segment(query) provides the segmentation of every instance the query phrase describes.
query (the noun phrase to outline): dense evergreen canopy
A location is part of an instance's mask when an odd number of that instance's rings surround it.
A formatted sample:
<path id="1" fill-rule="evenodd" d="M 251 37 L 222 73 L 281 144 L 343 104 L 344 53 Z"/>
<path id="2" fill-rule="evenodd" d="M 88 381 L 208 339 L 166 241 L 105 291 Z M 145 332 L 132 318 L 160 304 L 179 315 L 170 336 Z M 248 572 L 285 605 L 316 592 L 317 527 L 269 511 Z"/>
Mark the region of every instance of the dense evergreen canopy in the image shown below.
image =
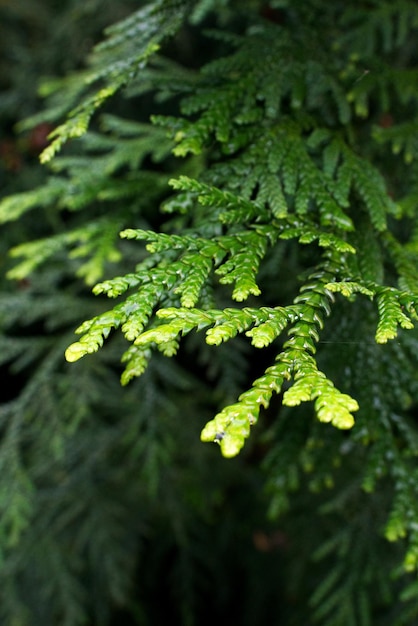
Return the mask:
<path id="1" fill-rule="evenodd" d="M 235 0 L 67 1 L 24 0 L 0 3 L 0 178 L 2 182 L 0 265 L 0 362 L 2 373 L 0 416 L 0 623 L 9 626 L 196 625 L 217 624 L 291 626 L 413 626 L 418 620 L 418 307 L 418 5 L 414 1 Z"/>

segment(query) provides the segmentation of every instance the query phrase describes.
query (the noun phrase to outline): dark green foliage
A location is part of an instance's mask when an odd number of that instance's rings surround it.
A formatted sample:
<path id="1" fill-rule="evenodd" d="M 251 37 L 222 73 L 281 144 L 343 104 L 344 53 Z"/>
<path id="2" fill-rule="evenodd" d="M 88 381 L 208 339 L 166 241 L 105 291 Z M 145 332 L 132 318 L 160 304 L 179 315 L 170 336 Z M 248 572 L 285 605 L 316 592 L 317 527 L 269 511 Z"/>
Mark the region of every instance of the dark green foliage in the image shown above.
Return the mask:
<path id="1" fill-rule="evenodd" d="M 101 0 L 84 4 L 69 0 L 60 7 L 43 2 L 50 38 L 34 46 L 40 71 L 23 90 L 21 76 L 32 68 L 19 30 L 26 27 L 38 39 L 45 30 L 28 5 L 0 8 L 13 27 L 0 45 L 22 60 L 14 72 L 4 66 L 1 79 L 8 107 L 0 107 L 5 134 L 16 121 L 25 138 L 2 161 L 6 193 L 0 204 L 0 220 L 9 239 L 2 252 L 2 293 L 0 299 L 0 364 L 7 379 L 15 381 L 0 407 L 0 618 L 5 625 L 160 624 L 318 624 L 324 626 L 413 626 L 418 617 L 418 430 L 418 339 L 415 327 L 418 316 L 418 127 L 417 8 L 414 2 L 375 2 L 172 0 L 114 4 Z M 61 51 L 59 34 L 66 23 L 76 39 L 67 58 Z M 87 38 L 98 42 L 88 55 L 82 44 Z M 45 101 L 41 108 L 34 94 L 37 81 Z M 41 141 L 32 148 L 34 129 L 41 129 Z"/>

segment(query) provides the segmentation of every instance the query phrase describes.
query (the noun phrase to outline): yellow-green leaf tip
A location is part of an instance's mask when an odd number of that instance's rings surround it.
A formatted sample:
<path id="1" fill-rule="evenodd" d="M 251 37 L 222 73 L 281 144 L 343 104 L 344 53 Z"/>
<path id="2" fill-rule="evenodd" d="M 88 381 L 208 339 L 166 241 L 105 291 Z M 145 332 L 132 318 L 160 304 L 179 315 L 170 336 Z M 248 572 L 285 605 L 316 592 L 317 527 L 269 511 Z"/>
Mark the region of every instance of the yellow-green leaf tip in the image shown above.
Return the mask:
<path id="1" fill-rule="evenodd" d="M 65 357 L 68 362 L 74 362 L 78 360 L 88 353 L 88 350 L 85 345 L 84 345 L 79 342 L 75 342 L 68 347 L 65 353 Z"/>

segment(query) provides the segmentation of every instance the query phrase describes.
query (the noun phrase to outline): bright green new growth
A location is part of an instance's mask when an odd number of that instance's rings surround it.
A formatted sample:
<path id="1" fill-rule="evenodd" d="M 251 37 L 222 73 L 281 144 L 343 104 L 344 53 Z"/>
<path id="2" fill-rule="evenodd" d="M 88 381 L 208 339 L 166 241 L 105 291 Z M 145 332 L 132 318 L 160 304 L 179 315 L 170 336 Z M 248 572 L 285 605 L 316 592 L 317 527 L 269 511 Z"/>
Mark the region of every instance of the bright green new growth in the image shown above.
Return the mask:
<path id="1" fill-rule="evenodd" d="M 153 0 L 108 30 L 104 41 L 94 49 L 86 68 L 61 81 L 47 80 L 42 88 L 48 107 L 25 124 L 27 128 L 43 120 L 58 123 L 40 160 L 48 165 L 48 178 L 42 186 L 7 197 L 0 202 L 0 223 L 30 219 L 33 212 L 48 224 L 38 239 L 14 245 L 9 277 L 22 282 L 22 293 L 0 304 L 0 313 L 8 330 L 20 318 L 55 332 L 58 325 L 79 326 L 74 344 L 65 329 L 61 341 L 48 337 L 53 347 L 20 401 L 5 408 L 5 424 L 11 414 L 25 415 L 44 435 L 58 459 L 70 439 L 68 457 L 74 464 L 71 437 L 86 414 L 93 420 L 98 396 L 108 399 L 96 361 L 115 371 L 114 354 L 122 363 L 121 381 L 132 412 L 123 423 L 120 408 L 112 405 L 108 439 L 112 439 L 113 420 L 129 431 L 136 464 L 144 460 L 147 488 L 157 494 L 155 465 L 168 466 L 183 444 L 181 417 L 182 398 L 195 390 L 179 376 L 173 397 L 166 390 L 181 367 L 182 349 L 204 369 L 214 363 L 215 374 L 208 375 L 212 414 L 204 413 L 201 441 L 218 443 L 223 457 L 238 456 L 258 422 L 255 447 L 259 444 L 273 518 L 288 511 L 290 493 L 300 489 L 302 498 L 337 487 L 320 501 L 321 511 L 339 530 L 315 543 L 313 561 L 324 563 L 325 574 L 311 594 L 309 621 L 326 626 L 369 626 L 373 593 L 379 616 L 393 601 L 387 590 L 392 570 L 416 573 L 418 561 L 418 437 L 416 432 L 418 280 L 418 74 L 415 50 L 418 10 L 415 2 L 356 2 L 225 0 Z M 17 489 L 2 499 L 8 504 L 0 529 L 14 546 L 29 524 L 32 487 L 20 458 L 21 442 L 11 416 L 3 463 Z M 1 362 L 37 363 L 47 340 L 31 341 L 24 335 L 16 342 L 3 339 Z M 71 363 L 104 347 L 101 353 L 67 368 L 54 389 L 58 399 L 66 388 L 77 411 L 62 419 L 56 398 L 42 387 L 64 356 Z M 418 619 L 418 586 L 415 578 L 401 594 L 413 606 L 383 626 L 411 626 Z M 196 37 L 209 59 L 198 68 L 182 66 L 183 43 Z M 46 404 L 46 416 L 58 420 L 53 435 L 32 417 L 38 402 Z M 97 432 L 80 433 L 81 456 L 88 456 Z M 124 433 L 114 462 L 116 491 L 126 443 Z M 89 602 L 64 598 L 56 615 Z M 389 550 L 383 538 L 398 543 L 398 560 L 381 556 Z M 25 281 L 34 277 L 36 308 L 25 294 Z M 37 275 L 56 289 L 57 299 L 38 286 Z M 67 469 L 57 465 L 57 484 L 66 488 Z M 32 472 L 43 487 L 44 459 Z M 87 285 L 98 298 L 88 300 L 77 292 Z M 72 626 L 85 622 L 76 613 L 65 622 Z M 114 459 L 111 444 L 101 458 Z M 117 511 L 114 518 L 122 528 L 126 524 Z M 202 31 L 206 19 L 217 28 Z M 143 493 L 133 490 L 132 500 L 141 500 Z M 115 104 L 113 114 L 100 109 Z M 156 424 L 162 432 L 153 439 Z"/>
<path id="2" fill-rule="evenodd" d="M 294 379 L 295 384 L 284 393 L 283 403 L 291 407 L 305 401 L 314 401 L 319 420 L 344 429 L 352 427 L 354 420 L 351 414 L 359 408 L 356 401 L 337 390 L 329 379 L 318 369 L 314 356 L 325 317 L 329 314 L 333 298 L 326 285 L 336 269 L 330 261 L 324 262 L 302 287 L 293 304 L 286 307 L 227 309 L 221 310 L 192 308 L 198 300 L 202 285 L 214 263 L 215 267 L 227 252 L 235 251 L 233 265 L 230 258 L 217 272 L 232 282 L 224 267 L 233 267 L 232 274 L 239 268 L 237 283 L 242 286 L 232 292 L 238 302 L 252 294 L 258 295 L 256 283 L 246 268 L 257 268 L 256 257 L 242 253 L 243 244 L 265 253 L 265 247 L 253 232 L 244 239 L 240 236 L 215 238 L 210 241 L 178 236 L 174 238 L 136 231 L 125 231 L 124 237 L 150 238 L 155 241 L 147 246 L 152 252 L 161 254 L 168 246 L 183 251 L 179 261 L 172 261 L 169 267 L 155 267 L 151 282 L 112 310 L 84 323 L 77 331 L 83 336 L 66 350 L 67 361 L 74 361 L 98 349 L 113 328 L 120 328 L 128 341 L 132 341 L 137 348 L 125 353 L 126 369 L 122 379 L 125 384 L 134 374 L 142 373 L 154 347 L 169 357 L 176 353 L 180 338 L 193 330 L 206 329 L 206 342 L 210 345 L 218 345 L 242 333 L 249 337 L 253 346 L 262 349 L 277 339 L 286 327 L 289 337 L 277 354 L 276 362 L 240 396 L 237 403 L 222 410 L 202 431 L 202 440 L 219 442 L 223 454 L 229 457 L 237 454 L 250 434 L 250 427 L 257 422 L 261 406 L 267 409 L 273 392 L 279 393 L 284 382 Z M 128 280 L 121 278 L 95 286 L 96 293 L 120 294 L 131 285 L 141 283 L 141 273 Z M 167 285 L 174 294 L 180 293 L 180 299 L 183 306 L 159 309 L 151 328 L 144 330 L 159 300 L 164 297 Z M 200 267 L 201 258 L 208 256 L 211 263 L 203 262 Z M 200 253 L 189 253 L 192 246 Z M 138 357 L 141 363 L 138 370 Z"/>
<path id="3" fill-rule="evenodd" d="M 144 371 L 154 348 L 169 356 L 175 354 L 182 336 L 210 325 L 205 341 L 214 346 L 244 332 L 259 349 L 280 338 L 285 329 L 290 337 L 277 352 L 276 361 L 232 406 L 223 409 L 202 431 L 202 440 L 218 442 L 225 457 L 237 455 L 263 407 L 268 408 L 272 393 L 280 393 L 284 382 L 295 384 L 284 392 L 283 403 L 290 406 L 313 400 L 318 418 L 339 428 L 349 428 L 355 423 L 351 414 L 359 408 L 355 400 L 335 389 L 331 380 L 318 369 L 314 356 L 326 315 L 330 312 L 333 300 L 331 292 L 338 291 L 348 298 L 355 292 L 377 299 L 380 318 L 375 339 L 380 344 L 396 337 L 398 327 L 413 328 L 410 316 L 416 317 L 414 294 L 384 287 L 361 276 L 361 267 L 349 258 L 358 251 L 349 234 L 355 229 L 355 216 L 350 210 L 350 197 L 363 204 L 374 240 L 387 230 L 387 216 L 397 212 L 378 171 L 356 154 L 344 138 L 318 126 L 315 117 L 297 112 L 293 119 L 284 114 L 277 123 L 281 93 L 275 94 L 276 110 L 271 107 L 265 82 L 263 49 L 290 45 L 286 38 L 278 45 L 275 29 L 261 24 L 246 41 L 245 54 L 254 49 L 249 71 L 243 60 L 240 40 L 234 41 L 239 51 L 223 61 L 215 62 L 203 71 L 203 86 L 186 98 L 183 108 L 186 114 L 198 114 L 195 121 L 157 117 L 153 121 L 170 129 L 176 144 L 175 155 L 200 154 L 213 134 L 228 157 L 226 164 L 206 173 L 206 181 L 221 180 L 221 186 L 184 176 L 169 182 L 179 194 L 170 200 L 167 208 L 193 217 L 200 205 L 202 218 L 190 235 L 175 235 L 136 230 L 123 230 L 123 238 L 145 240 L 150 257 L 133 274 L 96 285 L 95 292 L 118 296 L 132 289 L 126 300 L 107 312 L 85 323 L 76 331 L 83 336 L 65 351 L 70 362 L 99 349 L 112 330 L 119 328 L 133 347 L 124 354 L 123 384 Z M 300 289 L 300 296 L 279 311 L 249 308 L 214 311 L 209 304 L 215 276 L 221 285 L 232 285 L 232 299 L 241 303 L 262 293 L 256 279 L 266 253 L 284 240 L 296 239 L 302 244 L 316 244 L 325 251 L 313 275 Z M 340 106 L 338 117 L 344 125 L 351 116 L 341 100 L 342 94 L 339 88 L 333 94 Z M 320 73 L 325 70 L 309 63 L 307 72 Z M 170 304 L 170 321 L 161 325 Z M 304 86 L 306 102 L 310 100 L 309 84 Z M 232 72 L 232 82 L 218 77 Z M 401 301 L 409 302 L 403 313 Z M 217 234 L 222 225 L 227 234 Z M 358 250 L 361 257 L 368 251 Z"/>
<path id="4" fill-rule="evenodd" d="M 220 147 L 217 162 L 198 178 L 183 175 L 169 182 L 177 193 L 166 204 L 166 212 L 178 212 L 191 222 L 186 235 L 130 229 L 122 231 L 122 238 L 146 241 L 149 255 L 131 274 L 97 284 L 93 292 L 115 297 L 128 293 L 124 301 L 79 326 L 80 339 L 66 350 L 66 358 L 70 363 L 98 350 L 113 330 L 119 329 L 132 345 L 123 356 L 123 385 L 144 371 L 154 348 L 169 357 L 176 353 L 182 336 L 206 327 L 206 343 L 215 346 L 243 333 L 258 350 L 276 342 L 276 360 L 233 405 L 223 409 L 202 431 L 202 440 L 219 442 L 224 456 L 234 456 L 241 448 L 262 407 L 267 408 L 273 392 L 280 393 L 285 382 L 283 404 L 290 406 L 313 400 L 318 419 L 344 429 L 353 427 L 357 401 L 335 388 L 331 379 L 320 370 L 315 359 L 317 342 L 337 292 L 350 299 L 356 294 L 376 300 L 379 317 L 375 340 L 382 344 L 397 336 L 399 326 L 410 330 L 416 317 L 416 285 L 411 285 L 411 259 L 389 232 L 386 220 L 402 213 L 389 196 L 379 170 L 356 150 L 349 131 L 353 116 L 366 114 L 369 80 L 346 91 L 356 66 L 354 53 L 341 74 L 341 60 L 325 65 L 308 55 L 299 62 L 283 61 L 295 44 L 306 46 L 302 26 L 300 35 L 261 20 L 243 36 L 226 36 L 235 52 L 208 64 L 182 100 L 182 117 L 154 116 L 154 128 L 104 117 L 104 131 L 116 131 L 123 141 L 115 148 L 103 137 L 86 135 L 86 151 L 105 151 L 88 164 L 71 157 L 57 157 L 52 169 L 74 177 L 75 185 L 68 196 L 68 180 L 55 176 L 45 189 L 6 200 L 2 207 L 3 219 L 10 219 L 35 206 L 59 201 L 62 206 L 77 209 L 96 198 L 109 202 L 127 196 L 137 199 L 153 175 L 160 186 L 168 181 L 152 173 L 146 181 L 137 169 L 147 152 L 158 159 L 167 155 L 168 145 L 161 152 L 158 126 L 166 129 L 174 142 L 173 154 L 179 157 L 202 154 L 213 141 Z M 109 31 L 109 39 L 95 49 L 87 85 L 102 81 L 105 85 L 74 108 L 67 121 L 53 132 L 54 140 L 41 157 L 48 162 L 68 139 L 85 134 L 93 112 L 122 87 L 134 83 L 159 42 L 179 28 L 188 3 L 162 1 L 151 4 Z M 104 264 L 119 257 L 113 245 L 123 217 L 115 219 L 105 216 L 81 229 L 14 248 L 13 255 L 27 257 L 10 272 L 11 277 L 22 278 L 62 248 L 74 246 L 71 256 L 88 259 L 77 271 L 90 284 L 103 273 Z M 256 309 L 254 299 L 262 294 L 257 277 L 267 254 L 291 239 L 317 246 L 315 266 L 294 300 L 280 307 Z M 367 229 L 372 247 L 387 248 L 404 290 L 376 281 L 367 268 L 368 245 L 361 245 L 361 229 Z M 230 288 L 232 300 L 241 304 L 251 299 L 251 307 L 213 309 L 217 283 Z M 129 182 L 109 184 L 109 176 L 126 163 L 133 173 Z"/>

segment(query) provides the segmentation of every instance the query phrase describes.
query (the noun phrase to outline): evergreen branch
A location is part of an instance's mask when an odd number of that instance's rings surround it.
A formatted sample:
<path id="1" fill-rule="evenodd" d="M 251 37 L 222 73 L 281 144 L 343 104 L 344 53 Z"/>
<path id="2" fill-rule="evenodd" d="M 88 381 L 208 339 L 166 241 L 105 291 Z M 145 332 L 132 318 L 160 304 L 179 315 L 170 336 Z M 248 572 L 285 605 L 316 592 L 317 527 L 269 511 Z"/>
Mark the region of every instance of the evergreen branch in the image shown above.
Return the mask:
<path id="1" fill-rule="evenodd" d="M 40 188 L 25 192 L 21 192 L 17 194 L 3 198 L 0 203 L 0 223 L 4 223 L 10 221 L 18 219 L 25 213 L 41 206 L 46 207 L 50 206 L 57 202 L 66 188 L 66 183 L 61 179 L 55 178 L 50 180 L 47 184 Z"/>
<path id="2" fill-rule="evenodd" d="M 402 295 L 399 291 L 389 288 L 381 288 L 378 292 L 377 301 L 379 316 L 379 321 L 375 336 L 377 343 L 386 343 L 387 341 L 396 337 L 398 332 L 398 325 L 405 329 L 412 329 L 414 326 L 409 316 L 403 310 Z M 414 308 L 415 318 L 417 315 Z"/>
<path id="3" fill-rule="evenodd" d="M 93 114 L 109 99 L 130 82 L 135 74 L 146 66 L 152 56 L 159 50 L 161 42 L 176 32 L 183 21 L 188 4 L 187 0 L 160 0 L 149 4 L 122 21 L 108 28 L 107 33 L 108 39 L 97 45 L 91 57 L 91 70 L 86 80 L 86 88 L 98 82 L 104 82 L 104 86 L 85 99 L 69 113 L 67 121 L 55 128 L 50 134 L 51 143 L 40 156 L 41 163 L 48 163 L 68 140 L 80 137 L 86 133 Z"/>

